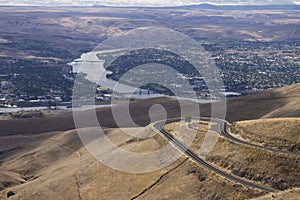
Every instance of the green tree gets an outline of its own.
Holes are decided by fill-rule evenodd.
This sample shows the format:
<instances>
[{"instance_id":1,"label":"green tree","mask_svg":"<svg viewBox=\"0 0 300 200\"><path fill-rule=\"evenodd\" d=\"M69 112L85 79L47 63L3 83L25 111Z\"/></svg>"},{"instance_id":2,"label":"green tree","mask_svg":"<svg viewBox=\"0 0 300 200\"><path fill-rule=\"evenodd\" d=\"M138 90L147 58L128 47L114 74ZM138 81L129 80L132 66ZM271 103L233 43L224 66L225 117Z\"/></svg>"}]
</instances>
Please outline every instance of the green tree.
<instances>
[{"instance_id":1,"label":"green tree","mask_svg":"<svg viewBox=\"0 0 300 200\"><path fill-rule=\"evenodd\" d=\"M188 122L188 126L189 128L192 120L192 116L188 115L184 117L185 122Z\"/></svg>"}]
</instances>

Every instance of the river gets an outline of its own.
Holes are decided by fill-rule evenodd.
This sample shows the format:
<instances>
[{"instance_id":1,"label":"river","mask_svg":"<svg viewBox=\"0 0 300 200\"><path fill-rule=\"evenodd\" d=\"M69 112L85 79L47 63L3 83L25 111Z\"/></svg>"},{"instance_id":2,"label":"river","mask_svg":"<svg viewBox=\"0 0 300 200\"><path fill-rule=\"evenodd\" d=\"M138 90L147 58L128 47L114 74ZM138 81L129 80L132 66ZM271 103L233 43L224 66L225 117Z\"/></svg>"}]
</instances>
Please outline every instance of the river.
<instances>
[{"instance_id":1,"label":"river","mask_svg":"<svg viewBox=\"0 0 300 200\"><path fill-rule=\"evenodd\" d=\"M104 60L99 60L96 54L103 54L110 53L113 51L94 51L90 52L81 54L81 58L79 58L68 64L73 67L73 72L78 73L84 73L88 76L85 77L92 82L96 83L119 93L127 93L131 94L131 97L137 99L143 99L166 96L165 95L152 93L148 94L148 91L143 91L142 94L137 93L133 95L133 91L138 91L134 88L129 86L107 78L106 75L112 73L104 68ZM35 110L40 110L47 109L47 107L30 107L22 108L16 107L18 108L0 108L0 112L4 113L9 112L16 112L24 110L24 111ZM67 108L64 106L58 106L57 109L72 110L86 110L96 108L107 107L112 105L99 105L83 106L79 108ZM200 103L210 103L214 100L204 99L191 99L179 97L170 97L172 98L176 98L180 99L189 100Z\"/></svg>"},{"instance_id":2,"label":"river","mask_svg":"<svg viewBox=\"0 0 300 200\"><path fill-rule=\"evenodd\" d=\"M106 75L112 73L104 68L105 60L99 60L97 56L99 54L104 55L115 51L93 51L91 52L85 53L81 55L81 58L75 60L68 64L73 67L73 72L80 73L85 73L87 74L86 78L91 81L105 87L117 92L122 93L131 93L132 98L139 99L144 99L158 97L167 96L160 94L152 93L148 94L146 90L141 94L133 94L134 91L137 91L137 89L129 86L107 78ZM178 97L174 97L180 99L189 100L200 103L210 103L216 101L209 99L194 99ZM116 52L121 50L115 50Z\"/></svg>"},{"instance_id":3,"label":"river","mask_svg":"<svg viewBox=\"0 0 300 200\"><path fill-rule=\"evenodd\" d=\"M0 114L3 113L17 112L22 111L30 111L45 110L49 108L47 107L13 107L9 108L0 108ZM97 108L111 107L112 105L110 104L106 104L108 105L84 105L80 107L76 108L68 108L65 106L57 106L56 109L66 110L73 111L83 111L92 109Z\"/></svg>"}]
</instances>

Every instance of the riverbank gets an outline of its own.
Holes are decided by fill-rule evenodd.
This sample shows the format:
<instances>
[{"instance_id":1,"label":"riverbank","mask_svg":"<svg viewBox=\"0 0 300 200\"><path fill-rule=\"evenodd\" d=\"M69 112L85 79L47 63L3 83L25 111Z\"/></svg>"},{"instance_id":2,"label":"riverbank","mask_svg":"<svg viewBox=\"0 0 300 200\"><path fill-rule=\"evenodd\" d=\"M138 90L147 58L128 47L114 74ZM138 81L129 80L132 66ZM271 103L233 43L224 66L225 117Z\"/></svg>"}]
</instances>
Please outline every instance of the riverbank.
<instances>
[{"instance_id":1,"label":"riverbank","mask_svg":"<svg viewBox=\"0 0 300 200\"><path fill-rule=\"evenodd\" d=\"M45 106L46 107L22 107L4 108L0 108L0 116L2 113L2 115L6 113L13 113L23 111L32 111L49 110L59 110L72 111L74 110L79 111L83 111L98 108L109 107L114 106L111 104L104 104L100 105L84 105L80 107L73 108L69 108L65 106L58 106L54 109L49 109L49 108Z\"/></svg>"}]
</instances>

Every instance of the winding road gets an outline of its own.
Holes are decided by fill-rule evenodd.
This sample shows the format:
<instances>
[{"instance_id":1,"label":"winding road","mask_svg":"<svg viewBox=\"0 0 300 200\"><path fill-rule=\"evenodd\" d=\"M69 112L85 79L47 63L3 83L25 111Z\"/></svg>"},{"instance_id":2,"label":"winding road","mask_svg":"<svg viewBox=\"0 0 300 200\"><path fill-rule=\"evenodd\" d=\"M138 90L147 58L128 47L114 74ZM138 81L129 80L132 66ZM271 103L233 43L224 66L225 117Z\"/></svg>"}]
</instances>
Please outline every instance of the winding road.
<instances>
[{"instance_id":1,"label":"winding road","mask_svg":"<svg viewBox=\"0 0 300 200\"><path fill-rule=\"evenodd\" d=\"M206 121L209 120L218 124L219 124L220 128L220 130L219 134L226 138L227 139L233 142L245 145L252 147L257 148L268 151L275 154L282 154L296 156L300 156L300 154L293 152L283 151L259 145L250 143L239 139L233 136L227 131L229 122L219 119L213 119L202 117L204 118L198 118L196 119L201 119Z\"/></svg>"},{"instance_id":2,"label":"winding road","mask_svg":"<svg viewBox=\"0 0 300 200\"><path fill-rule=\"evenodd\" d=\"M156 129L169 141L180 151L188 157L197 163L206 168L221 176L246 186L252 187L258 189L269 192L273 192L276 191L275 189L265 186L257 184L253 182L247 181L243 179L233 175L225 172L213 166L209 163L202 159L186 146L179 141L174 136L164 129L165 122L168 123L179 121L182 119L180 118L173 118L175 119L171 119L164 121L159 121L154 124L154 128Z\"/></svg>"}]
</instances>

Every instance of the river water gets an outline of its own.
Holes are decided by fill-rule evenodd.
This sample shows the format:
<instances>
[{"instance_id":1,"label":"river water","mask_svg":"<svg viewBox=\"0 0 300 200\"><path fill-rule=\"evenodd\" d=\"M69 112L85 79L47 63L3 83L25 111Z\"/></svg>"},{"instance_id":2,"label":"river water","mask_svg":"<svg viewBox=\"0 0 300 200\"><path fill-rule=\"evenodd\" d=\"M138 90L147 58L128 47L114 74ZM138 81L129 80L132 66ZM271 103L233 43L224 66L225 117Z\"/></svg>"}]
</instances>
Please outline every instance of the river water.
<instances>
[{"instance_id":1,"label":"river water","mask_svg":"<svg viewBox=\"0 0 300 200\"><path fill-rule=\"evenodd\" d=\"M68 64L73 67L73 72L79 73L83 73L87 74L86 78L91 81L105 87L117 92L122 93L129 93L132 98L140 99L144 99L158 97L166 96L167 95L148 93L147 91L143 91L142 94L139 94L138 89L118 82L107 78L106 75L112 73L106 70L104 66L105 60L99 60L97 56L98 54L102 55L109 54L115 51L93 51L91 52L85 53L81 55L81 58L75 60ZM178 97L174 97L180 99L189 100L200 103L210 103L214 101L209 99L194 99ZM132 93L137 92L136 95ZM116 52L121 50L115 50Z\"/></svg>"},{"instance_id":2,"label":"river water","mask_svg":"<svg viewBox=\"0 0 300 200\"><path fill-rule=\"evenodd\" d=\"M110 53L113 51L94 51L90 52L81 54L81 58L79 58L68 64L73 67L73 73L84 73L88 76L85 77L92 82L96 83L119 93L128 93L133 98L139 99L143 99L166 96L166 95L149 93L147 91L143 91L140 95L138 89L118 82L107 78L106 75L112 73L104 68L104 60L98 60L97 54L105 55L106 53ZM0 112L4 113L7 112L15 112L23 110L27 111L28 110L40 110L47 109L47 107L30 107L26 108L0 108ZM64 106L58 106L57 109L74 110L86 110L96 108L107 107L112 105L99 105L83 106L79 108L67 108ZM200 103L210 103L214 100L200 99L191 99L179 97L171 97L174 98L189 100Z\"/></svg>"},{"instance_id":3,"label":"river water","mask_svg":"<svg viewBox=\"0 0 300 200\"><path fill-rule=\"evenodd\" d=\"M31 111L44 110L49 108L47 107L22 107L24 108L18 107L14 107L10 108L0 108L0 113L18 112L19 111ZM56 109L66 110L73 111L83 111L92 109L97 108L109 107L113 106L110 104L106 104L108 105L84 105L80 107L76 108L68 108L65 106L57 106Z\"/></svg>"},{"instance_id":4,"label":"river water","mask_svg":"<svg viewBox=\"0 0 300 200\"><path fill-rule=\"evenodd\" d=\"M106 78L106 75L111 73L104 68L104 60L99 60L97 56L97 54L104 54L109 52L103 51L94 51L92 52L82 54L81 58L69 63L73 68L73 72L76 73L82 73L80 72L87 74L86 79L117 92L124 93L129 93L134 90L136 90L134 88L124 84L118 82L111 79Z\"/></svg>"}]
</instances>

